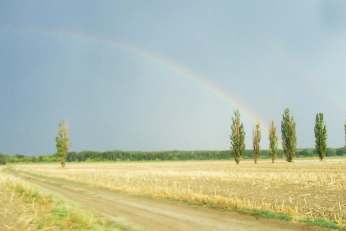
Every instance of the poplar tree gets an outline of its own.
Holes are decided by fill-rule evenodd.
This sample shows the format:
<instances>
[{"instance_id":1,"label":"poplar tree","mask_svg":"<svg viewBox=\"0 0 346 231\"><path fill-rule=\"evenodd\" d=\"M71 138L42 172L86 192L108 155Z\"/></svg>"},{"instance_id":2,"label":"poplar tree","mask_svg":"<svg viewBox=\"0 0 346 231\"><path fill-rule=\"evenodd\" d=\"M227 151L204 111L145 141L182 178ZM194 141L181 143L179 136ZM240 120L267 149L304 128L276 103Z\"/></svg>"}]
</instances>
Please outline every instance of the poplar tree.
<instances>
[{"instance_id":1,"label":"poplar tree","mask_svg":"<svg viewBox=\"0 0 346 231\"><path fill-rule=\"evenodd\" d=\"M240 159L245 150L245 133L243 124L240 119L240 114L238 110L234 112L234 117L232 118L231 133L230 139L231 143L231 153L233 156L237 165L238 163L239 165Z\"/></svg>"},{"instance_id":2,"label":"poplar tree","mask_svg":"<svg viewBox=\"0 0 346 231\"><path fill-rule=\"evenodd\" d=\"M274 163L277 155L278 149L278 143L277 130L274 121L272 121L269 128L269 151L272 161L272 163Z\"/></svg>"},{"instance_id":3,"label":"poplar tree","mask_svg":"<svg viewBox=\"0 0 346 231\"><path fill-rule=\"evenodd\" d=\"M314 132L315 134L315 149L319 156L320 160L323 160L326 154L327 150L327 132L326 125L325 125L323 113L319 113L316 115Z\"/></svg>"},{"instance_id":4,"label":"poplar tree","mask_svg":"<svg viewBox=\"0 0 346 231\"><path fill-rule=\"evenodd\" d=\"M65 122L63 120L59 125L58 133L56 139L56 141L57 155L60 160L61 167L65 168L65 163L67 156L70 143L69 136L69 131L67 126Z\"/></svg>"},{"instance_id":5,"label":"poplar tree","mask_svg":"<svg viewBox=\"0 0 346 231\"><path fill-rule=\"evenodd\" d=\"M289 162L292 162L295 156L296 150L296 144L297 140L296 135L296 124L294 120L293 116L290 115L290 112L288 108L286 108L283 114L281 125L282 139L282 144L284 152L286 156L286 160Z\"/></svg>"},{"instance_id":6,"label":"poplar tree","mask_svg":"<svg viewBox=\"0 0 346 231\"><path fill-rule=\"evenodd\" d=\"M259 158L260 154L260 148L261 134L260 123L257 123L253 131L253 152L254 162L256 165Z\"/></svg>"}]
</instances>

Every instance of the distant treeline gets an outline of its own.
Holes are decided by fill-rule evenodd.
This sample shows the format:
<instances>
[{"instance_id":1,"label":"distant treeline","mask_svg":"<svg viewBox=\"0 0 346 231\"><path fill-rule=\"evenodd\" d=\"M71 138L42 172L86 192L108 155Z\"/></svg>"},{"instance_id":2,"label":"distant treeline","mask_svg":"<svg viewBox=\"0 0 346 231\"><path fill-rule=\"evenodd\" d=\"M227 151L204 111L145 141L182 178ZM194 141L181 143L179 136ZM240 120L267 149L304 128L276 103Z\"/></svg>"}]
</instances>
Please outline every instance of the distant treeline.
<instances>
[{"instance_id":1,"label":"distant treeline","mask_svg":"<svg viewBox=\"0 0 346 231\"><path fill-rule=\"evenodd\" d=\"M68 162L102 161L140 161L171 160L226 160L232 158L229 150L222 150L220 151L159 151L153 152L131 151L108 151L102 152L90 151L72 152L68 153L67 158ZM54 162L58 161L58 156L56 155L35 156L15 155L6 155L0 154L0 164L8 163L29 162ZM306 149L298 149L296 155L298 157L311 157L318 156L312 148ZM346 150L343 148L329 148L327 151L327 156L346 156ZM243 156L243 159L253 159L253 150L246 150ZM260 153L260 158L265 159L270 158L268 150L262 150ZM278 158L284 158L282 149L278 154Z\"/></svg>"}]
</instances>

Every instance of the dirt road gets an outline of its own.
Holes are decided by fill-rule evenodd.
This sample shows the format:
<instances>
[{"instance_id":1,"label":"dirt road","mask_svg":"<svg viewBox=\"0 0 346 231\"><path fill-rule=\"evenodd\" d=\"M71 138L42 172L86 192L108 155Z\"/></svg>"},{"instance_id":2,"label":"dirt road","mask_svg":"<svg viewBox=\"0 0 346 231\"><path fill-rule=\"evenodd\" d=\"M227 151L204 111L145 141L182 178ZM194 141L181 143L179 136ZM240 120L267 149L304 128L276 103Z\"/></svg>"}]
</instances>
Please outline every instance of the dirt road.
<instances>
[{"instance_id":1,"label":"dirt road","mask_svg":"<svg viewBox=\"0 0 346 231\"><path fill-rule=\"evenodd\" d=\"M130 230L147 231L232 231L276 231L280 230L284 231L299 230L325 230L320 228L302 224L295 224L287 222L258 218L233 212L225 212L213 209L184 205L179 203L156 200L116 193L106 189L97 188L84 184L60 179L38 176L23 172L12 172L17 176L29 182L75 203L81 208L104 216L116 222L130 227Z\"/></svg>"}]
</instances>

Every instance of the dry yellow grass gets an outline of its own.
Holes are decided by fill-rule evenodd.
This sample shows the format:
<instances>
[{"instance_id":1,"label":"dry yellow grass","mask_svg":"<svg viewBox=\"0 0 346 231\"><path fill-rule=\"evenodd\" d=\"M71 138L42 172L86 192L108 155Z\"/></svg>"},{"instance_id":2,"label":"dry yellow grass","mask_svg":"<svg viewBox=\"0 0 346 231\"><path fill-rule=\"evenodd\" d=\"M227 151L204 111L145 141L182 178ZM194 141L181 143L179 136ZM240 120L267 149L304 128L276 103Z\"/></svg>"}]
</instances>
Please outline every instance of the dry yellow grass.
<instances>
[{"instance_id":1,"label":"dry yellow grass","mask_svg":"<svg viewBox=\"0 0 346 231\"><path fill-rule=\"evenodd\" d=\"M79 231L90 230L112 230L116 231L117 229L107 222L96 218L90 214L83 214L76 210L68 208L62 201L55 200L50 195L39 192L18 178L0 172L0 231L24 231L48 230L52 231L67 230Z\"/></svg>"},{"instance_id":2,"label":"dry yellow grass","mask_svg":"<svg viewBox=\"0 0 346 231\"><path fill-rule=\"evenodd\" d=\"M18 165L14 168L21 170L53 177L59 177L91 184L129 193L189 201L202 204L206 204L222 208L244 208L266 210L287 213L297 218L301 217L314 218L324 218L335 221L342 225L346 225L346 159L334 159L321 162L316 160L298 160L294 163L279 162L273 165L268 161L262 161L255 166L252 161L244 161L238 166L230 161L204 161L170 162L89 163L77 164L68 164L66 169L62 169L56 164Z\"/></svg>"},{"instance_id":3,"label":"dry yellow grass","mask_svg":"<svg viewBox=\"0 0 346 231\"><path fill-rule=\"evenodd\" d=\"M20 198L18 196L15 191L11 189L9 182L12 181L13 183L13 178L9 178L2 175L0 175L0 205L1 203L0 212L0 230L7 231L26 230L30 231L35 230L35 226L33 221L37 218L37 214L34 206L28 205Z\"/></svg>"}]
</instances>

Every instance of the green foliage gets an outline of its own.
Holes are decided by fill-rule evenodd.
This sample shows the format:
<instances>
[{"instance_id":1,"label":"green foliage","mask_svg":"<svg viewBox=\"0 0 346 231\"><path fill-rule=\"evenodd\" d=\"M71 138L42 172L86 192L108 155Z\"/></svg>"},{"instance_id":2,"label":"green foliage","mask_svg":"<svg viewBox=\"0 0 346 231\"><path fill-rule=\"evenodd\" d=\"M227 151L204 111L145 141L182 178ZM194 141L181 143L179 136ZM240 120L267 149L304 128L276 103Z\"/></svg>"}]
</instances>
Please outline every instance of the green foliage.
<instances>
[{"instance_id":1,"label":"green foliage","mask_svg":"<svg viewBox=\"0 0 346 231\"><path fill-rule=\"evenodd\" d=\"M296 124L294 120L293 116L290 115L290 112L288 108L284 111L281 124L282 140L282 144L284 152L286 156L286 160L289 162L292 162L295 156L296 152Z\"/></svg>"},{"instance_id":2,"label":"green foliage","mask_svg":"<svg viewBox=\"0 0 346 231\"><path fill-rule=\"evenodd\" d=\"M336 156L341 156L346 155L346 148L344 147L342 148L335 149L335 152Z\"/></svg>"},{"instance_id":3,"label":"green foliage","mask_svg":"<svg viewBox=\"0 0 346 231\"><path fill-rule=\"evenodd\" d=\"M67 162L83 162L87 161L91 162L106 161L163 161L196 160L230 160L229 150L220 150L176 151L161 151L153 152L131 151L126 151L116 150L114 151L107 151L103 152L91 151L69 152L66 159ZM58 161L59 159L56 155L36 156L10 155L6 155L7 163L30 163L34 162L41 163L53 163ZM307 148L305 149L299 149L295 152L297 157L314 157L314 148ZM343 147L341 148L327 148L327 156L342 156L346 155ZM272 158L270 150L265 150L261 149L260 152L261 159L268 159ZM243 159L253 159L253 150L245 150L242 156ZM281 159L284 155L283 150L278 149L276 158ZM22 156L19 159L18 156Z\"/></svg>"},{"instance_id":4,"label":"green foliage","mask_svg":"<svg viewBox=\"0 0 346 231\"><path fill-rule=\"evenodd\" d=\"M251 215L256 217L260 217L272 219L288 221L292 221L293 219L294 218L290 215L285 213L269 211L265 210L251 209L238 208L237 211L242 213Z\"/></svg>"},{"instance_id":5,"label":"green foliage","mask_svg":"<svg viewBox=\"0 0 346 231\"><path fill-rule=\"evenodd\" d=\"M314 150L313 148L305 148L307 149L303 149L297 150L297 154L296 152L297 157L313 157L315 155Z\"/></svg>"},{"instance_id":6,"label":"green foliage","mask_svg":"<svg viewBox=\"0 0 346 231\"><path fill-rule=\"evenodd\" d=\"M257 123L253 131L253 151L254 161L256 165L259 158L260 154L260 148L261 134L261 130L260 125L261 124Z\"/></svg>"},{"instance_id":7,"label":"green foliage","mask_svg":"<svg viewBox=\"0 0 346 231\"><path fill-rule=\"evenodd\" d=\"M64 121L59 124L58 136L57 134L56 140L57 156L59 157L60 161L62 167L65 167L65 161L68 153L69 145L69 133L68 128Z\"/></svg>"},{"instance_id":8,"label":"green foliage","mask_svg":"<svg viewBox=\"0 0 346 231\"><path fill-rule=\"evenodd\" d=\"M5 165L7 161L6 158L6 156L1 154L0 155L0 165Z\"/></svg>"},{"instance_id":9,"label":"green foliage","mask_svg":"<svg viewBox=\"0 0 346 231\"><path fill-rule=\"evenodd\" d=\"M231 138L230 136L231 144L231 152L237 164L239 164L240 160L241 157L245 150L245 134L244 127L241 121L240 120L240 115L239 111L235 111L234 116L232 119L231 132Z\"/></svg>"},{"instance_id":10,"label":"green foliage","mask_svg":"<svg viewBox=\"0 0 346 231\"><path fill-rule=\"evenodd\" d=\"M129 151L113 151L99 152L91 151L73 152L69 153L67 157L67 161L75 162L92 161L145 161L168 160L221 160L230 159L229 151L225 150L217 151L202 151L167 151L151 152Z\"/></svg>"},{"instance_id":11,"label":"green foliage","mask_svg":"<svg viewBox=\"0 0 346 231\"><path fill-rule=\"evenodd\" d=\"M317 226L318 226L330 229L338 229L340 228L339 225L332 221L325 219L313 219L309 218L311 219L301 219L300 222L310 224Z\"/></svg>"},{"instance_id":12,"label":"green foliage","mask_svg":"<svg viewBox=\"0 0 346 231\"><path fill-rule=\"evenodd\" d=\"M272 163L274 163L278 152L278 140L276 127L274 123L274 121L272 121L270 125L269 132L269 150L272 161Z\"/></svg>"},{"instance_id":13,"label":"green foliage","mask_svg":"<svg viewBox=\"0 0 346 231\"><path fill-rule=\"evenodd\" d=\"M321 161L325 157L327 150L327 132L326 125L325 125L323 113L318 113L316 116L314 132L315 134L315 150L318 154Z\"/></svg>"}]
</instances>

